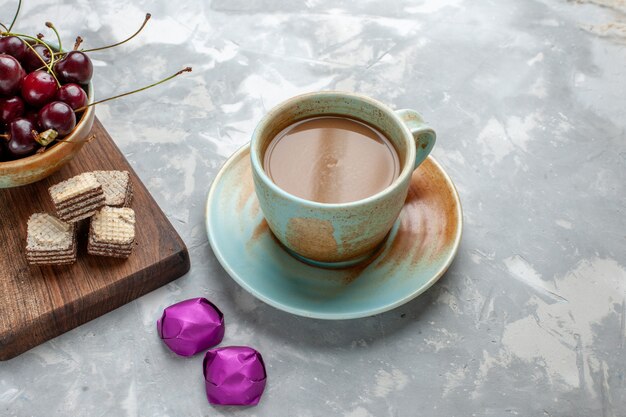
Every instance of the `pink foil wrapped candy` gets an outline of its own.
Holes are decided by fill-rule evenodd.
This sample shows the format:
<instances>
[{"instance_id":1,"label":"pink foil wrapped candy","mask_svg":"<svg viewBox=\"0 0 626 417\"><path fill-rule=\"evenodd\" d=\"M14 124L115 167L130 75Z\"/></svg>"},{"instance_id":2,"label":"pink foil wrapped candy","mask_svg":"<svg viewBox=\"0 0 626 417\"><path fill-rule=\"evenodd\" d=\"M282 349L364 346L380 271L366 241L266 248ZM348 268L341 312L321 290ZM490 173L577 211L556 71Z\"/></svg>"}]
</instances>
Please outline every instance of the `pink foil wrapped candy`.
<instances>
[{"instance_id":1,"label":"pink foil wrapped candy","mask_svg":"<svg viewBox=\"0 0 626 417\"><path fill-rule=\"evenodd\" d=\"M209 350L205 355L203 366L207 397L209 402L216 405L257 405L266 385L266 370L261 354L257 351L249 347L232 346Z\"/></svg>"},{"instance_id":2,"label":"pink foil wrapped candy","mask_svg":"<svg viewBox=\"0 0 626 417\"><path fill-rule=\"evenodd\" d=\"M171 305L164 310L162 316L157 322L157 328L159 336L172 351L181 356L191 356L218 344L222 341L225 330L223 315L219 309L205 298L193 298Z\"/></svg>"}]
</instances>

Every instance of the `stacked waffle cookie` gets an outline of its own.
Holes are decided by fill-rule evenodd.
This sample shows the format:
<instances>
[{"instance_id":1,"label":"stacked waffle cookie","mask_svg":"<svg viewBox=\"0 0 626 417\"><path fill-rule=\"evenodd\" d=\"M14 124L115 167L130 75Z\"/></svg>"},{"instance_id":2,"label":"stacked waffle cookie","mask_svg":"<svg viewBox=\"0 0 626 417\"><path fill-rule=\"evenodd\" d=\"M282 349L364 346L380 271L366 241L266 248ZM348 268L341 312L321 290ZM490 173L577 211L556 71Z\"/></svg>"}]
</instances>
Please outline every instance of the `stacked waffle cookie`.
<instances>
[{"instance_id":1,"label":"stacked waffle cookie","mask_svg":"<svg viewBox=\"0 0 626 417\"><path fill-rule=\"evenodd\" d=\"M135 212L130 208L123 207L121 208L108 206L103 208L92 217L90 225L88 247L88 253L92 255L126 258L131 254L135 239Z\"/></svg>"},{"instance_id":2,"label":"stacked waffle cookie","mask_svg":"<svg viewBox=\"0 0 626 417\"><path fill-rule=\"evenodd\" d=\"M130 207L133 195L133 191L129 173L126 171L94 171L93 174L98 182L102 185L105 199L105 205L115 207Z\"/></svg>"},{"instance_id":3,"label":"stacked waffle cookie","mask_svg":"<svg viewBox=\"0 0 626 417\"><path fill-rule=\"evenodd\" d=\"M72 223L90 217L96 213L96 211L105 205L105 197L102 185L97 181L96 176L92 173L84 173L71 178L55 185L49 188L49 192L55 207L58 217L62 220Z\"/></svg>"},{"instance_id":4,"label":"stacked waffle cookie","mask_svg":"<svg viewBox=\"0 0 626 417\"><path fill-rule=\"evenodd\" d=\"M92 255L126 258L131 254L135 239L135 213L130 207L133 196L132 184L129 173L125 171L96 171L81 174L50 187L49 192L55 208L58 218L45 213L37 213L32 215L28 223L27 250L27 259L30 264L39 265L69 264L76 261L76 225L80 220L91 218L88 242L88 253Z\"/></svg>"},{"instance_id":5,"label":"stacked waffle cookie","mask_svg":"<svg viewBox=\"0 0 626 417\"><path fill-rule=\"evenodd\" d=\"M46 213L35 213L29 218L27 228L27 238L26 255L29 263L35 265L55 265L70 264L76 262L76 243L75 224L66 223L51 215Z\"/></svg>"}]
</instances>

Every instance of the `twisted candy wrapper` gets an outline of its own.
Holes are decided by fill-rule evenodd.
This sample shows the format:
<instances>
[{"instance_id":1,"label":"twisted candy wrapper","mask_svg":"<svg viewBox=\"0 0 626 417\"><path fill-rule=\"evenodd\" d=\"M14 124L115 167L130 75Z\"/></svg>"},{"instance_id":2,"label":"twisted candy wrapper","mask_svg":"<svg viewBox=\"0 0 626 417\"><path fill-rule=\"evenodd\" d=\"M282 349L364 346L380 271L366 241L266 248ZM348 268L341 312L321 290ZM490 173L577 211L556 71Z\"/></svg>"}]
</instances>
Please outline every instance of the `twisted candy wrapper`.
<instances>
[{"instance_id":1,"label":"twisted candy wrapper","mask_svg":"<svg viewBox=\"0 0 626 417\"><path fill-rule=\"evenodd\" d=\"M257 405L266 385L266 370L261 354L252 348L246 347L232 346L209 350L205 355L203 366L207 397L209 402L216 405Z\"/></svg>"},{"instance_id":2,"label":"twisted candy wrapper","mask_svg":"<svg viewBox=\"0 0 626 417\"><path fill-rule=\"evenodd\" d=\"M162 316L157 322L157 328L159 336L172 351L181 356L191 356L218 344L222 341L225 329L223 315L219 309L205 298L194 298L171 305L164 310Z\"/></svg>"}]
</instances>

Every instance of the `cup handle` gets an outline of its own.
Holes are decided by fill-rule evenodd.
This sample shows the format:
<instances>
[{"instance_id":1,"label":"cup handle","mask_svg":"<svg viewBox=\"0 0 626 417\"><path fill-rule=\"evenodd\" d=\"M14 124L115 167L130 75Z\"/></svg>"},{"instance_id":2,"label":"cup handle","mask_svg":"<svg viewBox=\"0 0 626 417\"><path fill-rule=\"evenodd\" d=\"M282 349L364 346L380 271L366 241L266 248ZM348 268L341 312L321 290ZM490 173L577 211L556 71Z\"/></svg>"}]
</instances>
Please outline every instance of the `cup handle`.
<instances>
[{"instance_id":1,"label":"cup handle","mask_svg":"<svg viewBox=\"0 0 626 417\"><path fill-rule=\"evenodd\" d=\"M414 169L417 168L427 157L431 151L436 141L436 134L434 130L425 124L421 115L416 111L409 109L402 109L394 111L405 123L411 132L415 140L417 149Z\"/></svg>"}]
</instances>

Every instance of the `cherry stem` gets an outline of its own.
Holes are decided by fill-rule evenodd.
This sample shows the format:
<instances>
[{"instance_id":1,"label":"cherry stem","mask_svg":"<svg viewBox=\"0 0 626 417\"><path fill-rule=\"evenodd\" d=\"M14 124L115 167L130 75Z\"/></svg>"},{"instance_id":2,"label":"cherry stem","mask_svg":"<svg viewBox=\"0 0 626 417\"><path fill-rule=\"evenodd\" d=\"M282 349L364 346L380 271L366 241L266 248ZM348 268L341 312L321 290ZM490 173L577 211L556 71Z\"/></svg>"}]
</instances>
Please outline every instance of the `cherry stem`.
<instances>
[{"instance_id":1,"label":"cherry stem","mask_svg":"<svg viewBox=\"0 0 626 417\"><path fill-rule=\"evenodd\" d=\"M95 48L90 49L82 50L82 52L90 52L102 50L112 48L123 44L129 41L139 34L143 29L151 18L151 14L147 13L145 18L142 24L138 30L136 32L126 39L117 43L111 45Z\"/></svg>"},{"instance_id":2,"label":"cherry stem","mask_svg":"<svg viewBox=\"0 0 626 417\"><path fill-rule=\"evenodd\" d=\"M45 22L45 26L51 29L52 29L56 36L57 37L58 45L59 52L63 53L61 38L55 26L50 22Z\"/></svg>"},{"instance_id":3,"label":"cherry stem","mask_svg":"<svg viewBox=\"0 0 626 417\"><path fill-rule=\"evenodd\" d=\"M78 36L75 41L74 47L73 49L74 51L78 50L79 47L83 41L83 38L80 36Z\"/></svg>"},{"instance_id":4,"label":"cherry stem","mask_svg":"<svg viewBox=\"0 0 626 417\"><path fill-rule=\"evenodd\" d=\"M7 32L10 30L2 23L0 23L0 27L1 25L5 30Z\"/></svg>"},{"instance_id":5,"label":"cherry stem","mask_svg":"<svg viewBox=\"0 0 626 417\"><path fill-rule=\"evenodd\" d=\"M39 55L33 47L34 46L30 45L27 41L25 44L40 60L44 65L44 66L53 76L57 82L58 85L61 86L55 75L52 70L52 66L44 60L44 58ZM39 42L41 43L47 46L48 45L44 42ZM52 56L51 58L51 62L55 62L52 60ZM51 48L48 47L48 48L51 52Z\"/></svg>"},{"instance_id":6,"label":"cherry stem","mask_svg":"<svg viewBox=\"0 0 626 417\"><path fill-rule=\"evenodd\" d=\"M91 103L85 106L79 108L74 111L77 113L83 111L89 107L119 98L143 91L163 83L168 81L186 72L192 72L192 67L187 67L170 76L159 81L144 87L128 92L121 94L105 99Z\"/></svg>"},{"instance_id":7,"label":"cherry stem","mask_svg":"<svg viewBox=\"0 0 626 417\"><path fill-rule=\"evenodd\" d=\"M40 56L35 50L27 41L23 43L38 57L45 67L55 80L59 88L61 87L61 84L57 78L53 70L53 66L55 61L54 56L54 52L50 46L45 42L35 37L27 35L7 32L2 32L0 35L5 36L17 36L17 37L30 39L36 42L41 44L49 50L50 56L50 63L46 63L43 57Z\"/></svg>"},{"instance_id":8,"label":"cherry stem","mask_svg":"<svg viewBox=\"0 0 626 417\"><path fill-rule=\"evenodd\" d=\"M74 51L78 50L79 46L82 44L83 40L84 39L80 36L78 36L75 41L73 49ZM67 53L62 51L61 51L53 53L56 56L63 56L67 55Z\"/></svg>"},{"instance_id":9,"label":"cherry stem","mask_svg":"<svg viewBox=\"0 0 626 417\"><path fill-rule=\"evenodd\" d=\"M7 30L9 32L11 31L15 23L21 8L21 4L22 2L23 1L19 0L17 9L12 21L11 24Z\"/></svg>"}]
</instances>

